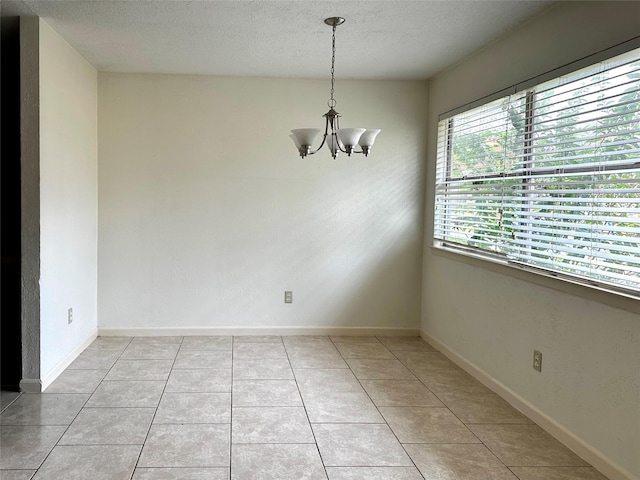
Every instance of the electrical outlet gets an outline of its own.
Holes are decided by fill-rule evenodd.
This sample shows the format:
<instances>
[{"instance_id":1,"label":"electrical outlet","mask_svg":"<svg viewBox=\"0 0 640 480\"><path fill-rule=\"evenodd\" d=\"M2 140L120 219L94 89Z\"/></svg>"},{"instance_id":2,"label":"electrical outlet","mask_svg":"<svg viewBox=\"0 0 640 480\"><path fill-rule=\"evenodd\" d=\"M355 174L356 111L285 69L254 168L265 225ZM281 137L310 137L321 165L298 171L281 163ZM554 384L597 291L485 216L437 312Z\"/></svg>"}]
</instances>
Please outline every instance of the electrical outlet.
<instances>
[{"instance_id":1,"label":"electrical outlet","mask_svg":"<svg viewBox=\"0 0 640 480\"><path fill-rule=\"evenodd\" d=\"M539 372L541 372L542 364L542 354L540 351L534 350L533 363L533 369Z\"/></svg>"},{"instance_id":2,"label":"electrical outlet","mask_svg":"<svg viewBox=\"0 0 640 480\"><path fill-rule=\"evenodd\" d=\"M285 291L284 302L287 303L292 303L292 291Z\"/></svg>"},{"instance_id":3,"label":"electrical outlet","mask_svg":"<svg viewBox=\"0 0 640 480\"><path fill-rule=\"evenodd\" d=\"M69 308L68 311L68 324L71 324L73 321L73 308Z\"/></svg>"}]
</instances>

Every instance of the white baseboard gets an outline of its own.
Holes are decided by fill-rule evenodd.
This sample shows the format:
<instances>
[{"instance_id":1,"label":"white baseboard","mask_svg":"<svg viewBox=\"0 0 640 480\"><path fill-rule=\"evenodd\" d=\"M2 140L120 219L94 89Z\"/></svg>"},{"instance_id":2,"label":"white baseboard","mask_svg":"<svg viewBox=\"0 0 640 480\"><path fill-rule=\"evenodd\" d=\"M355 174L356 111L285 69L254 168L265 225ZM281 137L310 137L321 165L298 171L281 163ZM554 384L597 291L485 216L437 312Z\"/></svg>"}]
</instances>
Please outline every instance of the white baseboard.
<instances>
[{"instance_id":1,"label":"white baseboard","mask_svg":"<svg viewBox=\"0 0 640 480\"><path fill-rule=\"evenodd\" d=\"M43 393L46 389L87 347L97 338L98 332L97 327L83 342L53 367L53 369L44 376L41 381L41 390Z\"/></svg>"},{"instance_id":2,"label":"white baseboard","mask_svg":"<svg viewBox=\"0 0 640 480\"><path fill-rule=\"evenodd\" d=\"M369 327L143 327L105 328L99 327L98 336L180 336L235 335L279 335L283 336L302 335L342 335L346 336L361 335L407 336L419 336L421 331L417 328Z\"/></svg>"},{"instance_id":3,"label":"white baseboard","mask_svg":"<svg viewBox=\"0 0 640 480\"><path fill-rule=\"evenodd\" d=\"M486 386L495 392L558 440L565 445L611 480L640 480L638 477L612 461L598 450L580 438L525 399L491 376L485 371L451 349L436 338L422 330L421 335L423 339L437 348L447 357Z\"/></svg>"}]
</instances>

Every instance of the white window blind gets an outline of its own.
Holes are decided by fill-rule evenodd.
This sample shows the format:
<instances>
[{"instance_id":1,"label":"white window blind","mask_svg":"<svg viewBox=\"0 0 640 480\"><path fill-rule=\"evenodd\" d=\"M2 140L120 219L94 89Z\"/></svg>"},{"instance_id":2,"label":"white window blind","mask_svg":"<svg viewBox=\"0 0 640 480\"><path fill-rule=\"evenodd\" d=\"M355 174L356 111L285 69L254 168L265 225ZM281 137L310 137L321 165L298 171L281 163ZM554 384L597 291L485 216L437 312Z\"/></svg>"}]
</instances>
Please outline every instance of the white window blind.
<instances>
[{"instance_id":1,"label":"white window blind","mask_svg":"<svg viewBox=\"0 0 640 480\"><path fill-rule=\"evenodd\" d=\"M461 252L496 258L523 266L530 266L586 283L640 293L640 53L639 49L445 119L439 122L434 227L435 245L458 248Z\"/></svg>"}]
</instances>

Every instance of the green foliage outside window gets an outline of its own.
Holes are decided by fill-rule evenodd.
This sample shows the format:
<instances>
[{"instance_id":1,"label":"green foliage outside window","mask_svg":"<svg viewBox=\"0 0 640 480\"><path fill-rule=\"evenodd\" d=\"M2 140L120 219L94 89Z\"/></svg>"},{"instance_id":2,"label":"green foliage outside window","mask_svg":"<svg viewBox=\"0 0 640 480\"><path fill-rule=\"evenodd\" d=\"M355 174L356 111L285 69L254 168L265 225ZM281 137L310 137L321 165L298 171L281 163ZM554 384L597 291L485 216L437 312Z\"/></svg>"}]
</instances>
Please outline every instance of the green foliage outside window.
<instances>
[{"instance_id":1,"label":"green foliage outside window","mask_svg":"<svg viewBox=\"0 0 640 480\"><path fill-rule=\"evenodd\" d=\"M521 262L640 290L640 59L569 81L562 79L539 86L531 90L456 116L446 121L447 157L436 205L436 236L440 227L442 240L490 251ZM444 216L438 228L438 215Z\"/></svg>"}]
</instances>

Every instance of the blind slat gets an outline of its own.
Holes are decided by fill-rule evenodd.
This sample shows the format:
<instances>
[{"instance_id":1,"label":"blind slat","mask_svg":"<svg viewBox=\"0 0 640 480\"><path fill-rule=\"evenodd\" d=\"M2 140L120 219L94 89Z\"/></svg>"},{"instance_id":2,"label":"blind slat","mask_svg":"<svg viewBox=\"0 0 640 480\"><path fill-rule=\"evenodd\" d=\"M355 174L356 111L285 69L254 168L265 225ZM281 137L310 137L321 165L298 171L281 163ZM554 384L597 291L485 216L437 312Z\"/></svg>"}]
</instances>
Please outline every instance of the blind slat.
<instances>
[{"instance_id":1,"label":"blind slat","mask_svg":"<svg viewBox=\"0 0 640 480\"><path fill-rule=\"evenodd\" d=\"M434 239L468 248L476 254L496 255L514 262L565 274L576 275L584 280L633 290L640 295L640 49L551 81L450 117L440 122L438 130L434 224Z\"/></svg>"}]
</instances>

